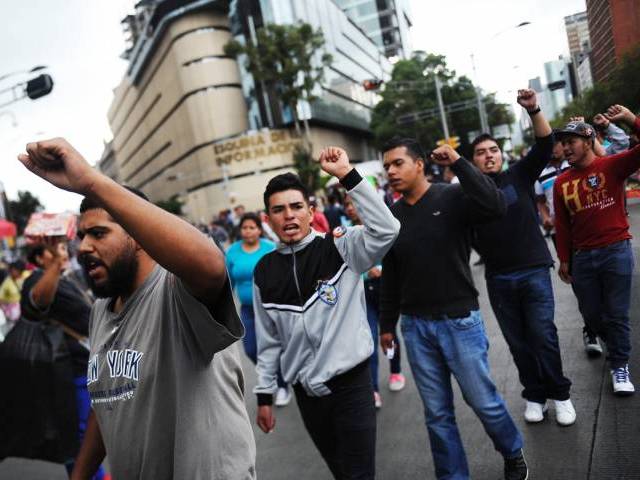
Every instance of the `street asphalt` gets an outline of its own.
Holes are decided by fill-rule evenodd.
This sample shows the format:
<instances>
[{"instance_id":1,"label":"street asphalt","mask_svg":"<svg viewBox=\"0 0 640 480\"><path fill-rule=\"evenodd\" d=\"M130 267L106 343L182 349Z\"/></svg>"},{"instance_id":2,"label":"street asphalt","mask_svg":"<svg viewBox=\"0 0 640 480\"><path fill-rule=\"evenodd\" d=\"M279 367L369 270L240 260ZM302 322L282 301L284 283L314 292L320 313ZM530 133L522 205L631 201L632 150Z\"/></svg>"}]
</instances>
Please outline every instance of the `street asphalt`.
<instances>
[{"instance_id":1,"label":"street asphalt","mask_svg":"<svg viewBox=\"0 0 640 480\"><path fill-rule=\"evenodd\" d=\"M610 377L603 358L588 360L582 345L582 322L572 290L552 273L556 303L556 320L566 376L572 380L572 397L577 413L577 422L571 427L558 427L552 407L543 423L532 425L526 424L522 417L524 406L516 369L488 302L482 266L472 266L474 276L480 295L481 308L490 342L490 362L494 379L525 439L525 454L530 467L530 479L543 480L623 480L640 479L640 394L625 399L612 396ZM381 480L430 479L435 477L421 403L406 358L402 363L408 386L402 391L393 393L387 389L388 361L380 354L380 378L383 406L378 412L377 455L377 478ZM289 406L277 409L276 431L267 435L255 428L258 478L263 480L303 479L308 480L327 480L332 477L304 429L294 399ZM474 413L464 402L456 385L456 415L468 458L471 476L475 480L496 480L502 478L503 463ZM63 480L67 477L62 466L32 460L8 459L0 464L0 480ZM632 346L637 346L639 338L640 297L638 290L640 268L635 268L631 312ZM640 258L640 205L630 206L635 258ZM251 392L255 379L253 366L245 360L245 372L247 379L247 402L250 418L255 419L255 399ZM640 389L640 354L634 350L630 366L633 380Z\"/></svg>"}]
</instances>

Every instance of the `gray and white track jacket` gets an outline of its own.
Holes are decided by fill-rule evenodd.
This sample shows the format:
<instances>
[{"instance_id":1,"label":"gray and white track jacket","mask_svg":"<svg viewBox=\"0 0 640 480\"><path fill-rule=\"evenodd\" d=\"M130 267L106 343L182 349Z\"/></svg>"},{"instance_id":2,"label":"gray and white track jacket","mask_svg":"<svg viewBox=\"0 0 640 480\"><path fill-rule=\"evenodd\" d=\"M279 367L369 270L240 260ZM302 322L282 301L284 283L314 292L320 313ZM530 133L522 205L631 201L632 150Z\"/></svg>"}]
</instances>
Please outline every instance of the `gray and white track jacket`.
<instances>
[{"instance_id":1,"label":"gray and white track jacket","mask_svg":"<svg viewBox=\"0 0 640 480\"><path fill-rule=\"evenodd\" d=\"M354 169L341 181L352 198L364 226L339 227L326 236L313 231L298 243L291 245L280 244L276 250L263 257L255 267L253 301L258 351L256 392L259 404L270 404L277 387L277 373L280 368L284 380L290 384L300 383L310 396L323 396L332 393L324 383L335 376L351 369L368 358L375 349L367 319L362 274L380 262L397 237L400 225L371 185Z\"/></svg>"}]
</instances>

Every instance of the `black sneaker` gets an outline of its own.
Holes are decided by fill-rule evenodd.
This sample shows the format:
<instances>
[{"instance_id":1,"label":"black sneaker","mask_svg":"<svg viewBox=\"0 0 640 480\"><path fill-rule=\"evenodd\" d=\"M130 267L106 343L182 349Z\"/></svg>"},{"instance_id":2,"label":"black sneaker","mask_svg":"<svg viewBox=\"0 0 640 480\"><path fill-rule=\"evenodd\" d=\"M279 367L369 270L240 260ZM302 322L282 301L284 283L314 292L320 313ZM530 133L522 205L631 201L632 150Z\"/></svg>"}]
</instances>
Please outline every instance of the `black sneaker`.
<instances>
[{"instance_id":1,"label":"black sneaker","mask_svg":"<svg viewBox=\"0 0 640 480\"><path fill-rule=\"evenodd\" d=\"M585 328L583 328L583 341L586 352L588 357L592 358L596 358L601 356L603 352L602 348L600 344L597 336L593 333Z\"/></svg>"},{"instance_id":2,"label":"black sneaker","mask_svg":"<svg viewBox=\"0 0 640 480\"><path fill-rule=\"evenodd\" d=\"M522 450L518 453L518 456L510 458L505 458L504 468L505 480L527 480L529 477L528 472L528 468Z\"/></svg>"}]
</instances>

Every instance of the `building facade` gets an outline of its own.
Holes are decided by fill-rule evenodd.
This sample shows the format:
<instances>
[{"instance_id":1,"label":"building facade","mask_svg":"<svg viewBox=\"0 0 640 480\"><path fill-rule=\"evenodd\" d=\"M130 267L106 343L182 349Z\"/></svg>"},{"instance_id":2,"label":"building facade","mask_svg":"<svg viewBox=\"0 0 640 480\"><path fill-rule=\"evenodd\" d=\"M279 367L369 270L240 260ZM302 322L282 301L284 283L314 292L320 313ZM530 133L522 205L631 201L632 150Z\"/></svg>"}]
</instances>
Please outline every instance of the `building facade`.
<instances>
[{"instance_id":1,"label":"building facade","mask_svg":"<svg viewBox=\"0 0 640 480\"><path fill-rule=\"evenodd\" d=\"M251 42L257 29L268 23L291 24L303 21L323 30L327 50L334 58L333 64L325 70L325 80L317 92L318 102L299 104L298 117L308 121L314 156L325 146L332 144L345 146L355 161L366 161L379 158L370 141L369 122L372 108L378 100L375 93L363 91L362 81L372 78L387 79L392 68L383 50L332 0L243 0L147 1L137 3L137 11L122 21L131 41L124 55L129 61L127 73L115 90L108 116L114 138L99 165L116 173L121 182L142 189L154 202L177 196L185 203L185 215L192 221L207 222L221 210L242 204L249 209L260 208L265 184L274 175L293 170L293 153L300 140L292 126L293 113L280 103L276 94L260 87L244 67L243 62L225 55L224 46L232 39Z\"/></svg>"},{"instance_id":2,"label":"building facade","mask_svg":"<svg viewBox=\"0 0 640 480\"><path fill-rule=\"evenodd\" d=\"M640 44L640 6L638 0L586 0L587 12L592 51L591 56L591 64L593 71L594 82L598 82L606 80L615 66L628 50Z\"/></svg>"},{"instance_id":3,"label":"building facade","mask_svg":"<svg viewBox=\"0 0 640 480\"><path fill-rule=\"evenodd\" d=\"M587 89L592 87L593 83L590 58L591 46L587 12L585 11L564 17L571 61L574 74L576 81L577 93L580 93Z\"/></svg>"},{"instance_id":4,"label":"building facade","mask_svg":"<svg viewBox=\"0 0 640 480\"><path fill-rule=\"evenodd\" d=\"M335 0L335 2L347 15L361 29L383 50L385 55L390 58L408 58L411 54L409 31L411 24L411 17L409 9L408 0Z\"/></svg>"}]
</instances>

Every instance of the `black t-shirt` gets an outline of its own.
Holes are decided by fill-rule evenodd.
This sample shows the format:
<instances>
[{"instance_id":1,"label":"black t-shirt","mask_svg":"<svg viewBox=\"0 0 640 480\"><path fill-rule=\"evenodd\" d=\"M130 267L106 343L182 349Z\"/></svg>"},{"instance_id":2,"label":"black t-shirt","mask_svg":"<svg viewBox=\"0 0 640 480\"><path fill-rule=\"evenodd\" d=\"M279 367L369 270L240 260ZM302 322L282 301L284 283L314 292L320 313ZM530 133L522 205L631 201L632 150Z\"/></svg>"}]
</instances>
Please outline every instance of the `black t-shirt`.
<instances>
[{"instance_id":1,"label":"black t-shirt","mask_svg":"<svg viewBox=\"0 0 640 480\"><path fill-rule=\"evenodd\" d=\"M506 171L491 177L503 193L507 207L506 215L489 223L477 226L475 230L474 246L485 261L485 276L508 273L529 268L552 266L553 261L540 228L534 190L534 183L550 160L553 147L553 136L536 139L536 144L525 157Z\"/></svg>"},{"instance_id":2,"label":"black t-shirt","mask_svg":"<svg viewBox=\"0 0 640 480\"><path fill-rule=\"evenodd\" d=\"M383 260L382 277L380 296L380 320L382 333L394 332L399 314L438 318L448 317L457 318L468 316L471 310L478 310L477 294L469 266L472 226L478 223L489 221L503 214L505 208L503 198L493 181L464 159L460 159L451 167L461 182L456 185L440 183L431 185L425 194L413 206L401 199L390 208L395 217L400 221L401 227L398 238Z\"/></svg>"},{"instance_id":3,"label":"black t-shirt","mask_svg":"<svg viewBox=\"0 0 640 480\"><path fill-rule=\"evenodd\" d=\"M67 326L83 336L88 336L88 329L91 306L87 298L76 283L64 275L60 278L54 299L48 310L42 311L33 304L31 298L31 290L45 272L41 270L35 270L32 275L25 280L22 289L21 305L22 315L26 318L33 321L39 321L47 319L54 319ZM89 352L72 337L65 334L65 338L73 361L75 376L86 376Z\"/></svg>"}]
</instances>

